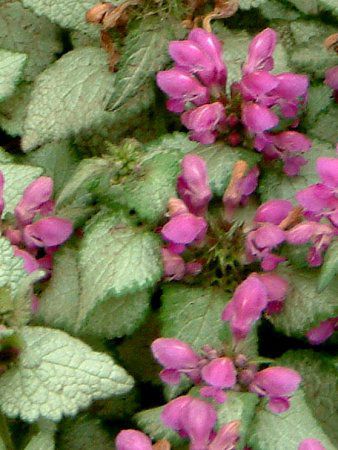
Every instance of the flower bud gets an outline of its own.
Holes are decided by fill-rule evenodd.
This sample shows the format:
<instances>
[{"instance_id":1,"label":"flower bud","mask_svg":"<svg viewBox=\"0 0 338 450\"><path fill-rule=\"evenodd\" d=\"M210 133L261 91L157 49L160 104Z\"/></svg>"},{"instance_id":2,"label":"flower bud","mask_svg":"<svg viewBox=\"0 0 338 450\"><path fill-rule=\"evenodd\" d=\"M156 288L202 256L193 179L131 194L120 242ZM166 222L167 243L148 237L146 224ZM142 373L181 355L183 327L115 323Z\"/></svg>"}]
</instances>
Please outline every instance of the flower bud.
<instances>
[{"instance_id":1,"label":"flower bud","mask_svg":"<svg viewBox=\"0 0 338 450\"><path fill-rule=\"evenodd\" d=\"M278 225L282 222L282 220L286 218L293 208L292 203L286 200L269 200L261 205L257 210L253 220L256 222L266 222Z\"/></svg>"},{"instance_id":2,"label":"flower bud","mask_svg":"<svg viewBox=\"0 0 338 450\"><path fill-rule=\"evenodd\" d=\"M250 73L259 70L264 70L269 71L273 69L274 64L272 56L276 45L277 36L275 31L270 28L267 28L254 37L249 46L248 55L246 62L243 68L243 74Z\"/></svg>"},{"instance_id":3,"label":"flower bud","mask_svg":"<svg viewBox=\"0 0 338 450\"><path fill-rule=\"evenodd\" d=\"M338 327L338 317L332 318L321 322L318 326L313 328L309 331L308 331L306 335L311 345L318 345L326 341L334 332Z\"/></svg>"},{"instance_id":4,"label":"flower bud","mask_svg":"<svg viewBox=\"0 0 338 450\"><path fill-rule=\"evenodd\" d=\"M25 242L28 247L51 247L60 245L69 238L73 230L71 222L65 219L54 217L49 217L47 218L41 219L34 223L25 227L23 233L23 237Z\"/></svg>"},{"instance_id":5,"label":"flower bud","mask_svg":"<svg viewBox=\"0 0 338 450\"><path fill-rule=\"evenodd\" d=\"M170 242L177 244L191 244L193 241L203 239L205 236L207 228L207 223L204 218L193 215L194 214L187 213L172 217L169 222L164 225L162 229L161 233L164 239Z\"/></svg>"},{"instance_id":6,"label":"flower bud","mask_svg":"<svg viewBox=\"0 0 338 450\"><path fill-rule=\"evenodd\" d=\"M170 280L180 280L184 277L185 273L185 263L183 259L180 255L176 254L165 248L162 248L161 252L162 254L162 259L164 267L164 276Z\"/></svg>"},{"instance_id":7,"label":"flower bud","mask_svg":"<svg viewBox=\"0 0 338 450\"><path fill-rule=\"evenodd\" d=\"M143 433L137 430L128 429L130 430L123 430L117 435L116 440L116 450L152 450L152 444L150 439Z\"/></svg>"},{"instance_id":8,"label":"flower bud","mask_svg":"<svg viewBox=\"0 0 338 450\"><path fill-rule=\"evenodd\" d=\"M169 216L172 217L181 214L189 213L189 211L185 203L181 200L173 197L169 199L168 204L168 208Z\"/></svg>"},{"instance_id":9,"label":"flower bud","mask_svg":"<svg viewBox=\"0 0 338 450\"><path fill-rule=\"evenodd\" d=\"M298 450L326 450L325 448L319 440L310 438L309 438L302 440L298 447Z\"/></svg>"}]
</instances>

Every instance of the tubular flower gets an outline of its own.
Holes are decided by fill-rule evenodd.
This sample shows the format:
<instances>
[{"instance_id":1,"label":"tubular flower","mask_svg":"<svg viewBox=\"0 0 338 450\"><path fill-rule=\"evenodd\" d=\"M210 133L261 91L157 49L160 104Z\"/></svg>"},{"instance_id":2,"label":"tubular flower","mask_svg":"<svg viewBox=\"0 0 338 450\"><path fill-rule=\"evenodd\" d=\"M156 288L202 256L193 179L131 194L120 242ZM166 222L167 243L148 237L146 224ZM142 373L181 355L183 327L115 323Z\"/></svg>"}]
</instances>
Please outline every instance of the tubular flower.
<instances>
[{"instance_id":1,"label":"tubular flower","mask_svg":"<svg viewBox=\"0 0 338 450\"><path fill-rule=\"evenodd\" d=\"M147 435L137 430L130 429L126 430L122 430L117 436L115 441L117 450L152 450L152 445L151 441Z\"/></svg>"},{"instance_id":2,"label":"tubular flower","mask_svg":"<svg viewBox=\"0 0 338 450\"><path fill-rule=\"evenodd\" d=\"M308 331L306 335L308 340L310 344L314 345L318 345L324 342L331 337L334 332L338 329L338 317L334 317L336 318L331 318L321 322L318 326Z\"/></svg>"}]
</instances>

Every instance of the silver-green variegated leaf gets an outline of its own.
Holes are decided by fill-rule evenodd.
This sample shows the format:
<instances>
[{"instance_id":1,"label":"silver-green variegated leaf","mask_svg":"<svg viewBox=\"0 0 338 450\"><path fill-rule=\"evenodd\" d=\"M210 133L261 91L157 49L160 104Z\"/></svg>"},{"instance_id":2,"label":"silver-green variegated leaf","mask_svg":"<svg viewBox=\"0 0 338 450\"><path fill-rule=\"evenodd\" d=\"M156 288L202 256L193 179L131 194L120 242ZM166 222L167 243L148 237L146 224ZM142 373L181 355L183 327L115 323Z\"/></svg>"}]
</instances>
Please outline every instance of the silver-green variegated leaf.
<instances>
[{"instance_id":1,"label":"silver-green variegated leaf","mask_svg":"<svg viewBox=\"0 0 338 450\"><path fill-rule=\"evenodd\" d=\"M331 282L334 282L337 277L338 271L338 241L336 240L332 242L324 257L324 260L321 268L320 275L318 281L318 289L320 292L326 288Z\"/></svg>"},{"instance_id":2,"label":"silver-green variegated leaf","mask_svg":"<svg viewBox=\"0 0 338 450\"><path fill-rule=\"evenodd\" d=\"M27 59L27 55L20 53L15 53L0 49L0 101L2 101L13 94L16 85L19 81L25 64Z\"/></svg>"},{"instance_id":3,"label":"silver-green variegated leaf","mask_svg":"<svg viewBox=\"0 0 338 450\"><path fill-rule=\"evenodd\" d=\"M22 147L25 152L50 141L58 140L73 136L83 130L89 129L100 122L105 114L104 109L113 86L114 76L108 69L106 54L102 49L89 47L85 47L68 52L46 70L36 79L27 110L27 115L25 121Z\"/></svg>"},{"instance_id":4,"label":"silver-green variegated leaf","mask_svg":"<svg viewBox=\"0 0 338 450\"><path fill-rule=\"evenodd\" d=\"M32 83L21 83L17 87L13 95L0 103L0 126L5 132L11 136L20 136L23 134L24 118L25 120L26 111L30 98L32 87Z\"/></svg>"},{"instance_id":5,"label":"silver-green variegated leaf","mask_svg":"<svg viewBox=\"0 0 338 450\"><path fill-rule=\"evenodd\" d=\"M42 418L58 422L64 415L73 416L81 409L86 408L93 400L122 394L130 390L133 385L133 379L106 354L95 352L87 345L61 331L39 327L25 327L22 331L22 337L26 343L17 363L13 366L0 378L0 407L4 414L11 418L18 417L22 420L30 423Z\"/></svg>"},{"instance_id":6,"label":"silver-green variegated leaf","mask_svg":"<svg viewBox=\"0 0 338 450\"><path fill-rule=\"evenodd\" d=\"M58 53L62 52L63 48L60 29L44 17L37 17L31 10L24 8L21 2L17 1L10 1L0 5L0 48L14 52L25 53L28 57L23 73L24 80L31 81L52 62L56 59Z\"/></svg>"}]
</instances>

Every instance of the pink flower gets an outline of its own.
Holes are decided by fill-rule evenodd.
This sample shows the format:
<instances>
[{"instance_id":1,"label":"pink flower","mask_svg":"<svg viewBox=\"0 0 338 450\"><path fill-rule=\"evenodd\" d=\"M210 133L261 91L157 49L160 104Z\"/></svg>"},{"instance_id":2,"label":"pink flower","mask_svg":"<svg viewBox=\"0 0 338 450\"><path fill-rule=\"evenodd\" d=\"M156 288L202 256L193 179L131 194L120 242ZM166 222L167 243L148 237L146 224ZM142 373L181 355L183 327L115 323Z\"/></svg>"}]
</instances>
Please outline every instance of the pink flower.
<instances>
[{"instance_id":1,"label":"pink flower","mask_svg":"<svg viewBox=\"0 0 338 450\"><path fill-rule=\"evenodd\" d=\"M331 225L318 223L313 221L307 221L299 224L286 232L286 239L289 244L298 245L304 244L310 241L314 244L309 250L308 257L308 261L311 266L316 267L322 265L322 254L326 251L335 235L335 231Z\"/></svg>"},{"instance_id":2,"label":"pink flower","mask_svg":"<svg viewBox=\"0 0 338 450\"><path fill-rule=\"evenodd\" d=\"M54 217L47 217L39 220L30 225L26 225L23 231L23 236L25 243L29 248L40 247L52 247L57 246L65 242L69 238L72 233L73 229L71 222L65 219Z\"/></svg>"},{"instance_id":3,"label":"pink flower","mask_svg":"<svg viewBox=\"0 0 338 450\"><path fill-rule=\"evenodd\" d=\"M226 117L225 114L225 109L221 102L213 102L215 103L206 104L185 112L181 118L183 124L191 131L190 136L191 139L206 145L211 144L216 140L218 130L224 126Z\"/></svg>"},{"instance_id":4,"label":"pink flower","mask_svg":"<svg viewBox=\"0 0 338 450\"><path fill-rule=\"evenodd\" d=\"M278 86L279 82L276 76L264 71L258 71L244 75L240 83L240 89L243 97L245 101L251 101L253 100L262 104L265 106L270 106L275 103L274 99L270 100L266 95Z\"/></svg>"},{"instance_id":5,"label":"pink flower","mask_svg":"<svg viewBox=\"0 0 338 450\"><path fill-rule=\"evenodd\" d=\"M31 223L36 214L46 215L53 211L54 203L50 200L53 192L53 180L48 177L40 177L34 181L26 188L20 201L15 209L15 216L18 222L23 226Z\"/></svg>"},{"instance_id":6,"label":"pink flower","mask_svg":"<svg viewBox=\"0 0 338 450\"><path fill-rule=\"evenodd\" d=\"M24 268L27 273L31 273L40 268L39 264L35 257L26 251L19 248L15 246L13 246L13 251L15 256L20 257L23 259L24 264Z\"/></svg>"},{"instance_id":7,"label":"pink flower","mask_svg":"<svg viewBox=\"0 0 338 450\"><path fill-rule=\"evenodd\" d=\"M206 211L212 195L209 185L206 162L204 160L196 155L186 155L183 159L181 165L182 170L177 182L177 190L180 196L188 207L190 212L199 216L204 215Z\"/></svg>"},{"instance_id":8,"label":"pink flower","mask_svg":"<svg viewBox=\"0 0 338 450\"><path fill-rule=\"evenodd\" d=\"M309 331L308 331L306 335L310 344L313 345L318 345L324 342L329 338L330 338L334 331L338 329L338 316L321 322L317 327L313 328Z\"/></svg>"},{"instance_id":9,"label":"pink flower","mask_svg":"<svg viewBox=\"0 0 338 450\"><path fill-rule=\"evenodd\" d=\"M277 36L275 31L270 28L267 28L254 37L250 44L248 52L248 56L246 62L243 67L243 75L259 70L264 70L269 71L273 69L274 64L272 56L276 45Z\"/></svg>"},{"instance_id":10,"label":"pink flower","mask_svg":"<svg viewBox=\"0 0 338 450\"><path fill-rule=\"evenodd\" d=\"M309 438L302 440L298 447L298 450L326 450L319 440L310 438Z\"/></svg>"},{"instance_id":11,"label":"pink flower","mask_svg":"<svg viewBox=\"0 0 338 450\"><path fill-rule=\"evenodd\" d=\"M233 421L222 426L211 443L209 445L208 450L234 450L237 442L240 438L239 432L240 426L240 421Z\"/></svg>"},{"instance_id":12,"label":"pink flower","mask_svg":"<svg viewBox=\"0 0 338 450\"><path fill-rule=\"evenodd\" d=\"M273 273L264 273L259 275L259 279L265 286L268 298L268 304L266 310L267 314L274 314L280 312L283 306L284 301L287 295L288 287L288 283L285 279L278 275Z\"/></svg>"},{"instance_id":13,"label":"pink flower","mask_svg":"<svg viewBox=\"0 0 338 450\"><path fill-rule=\"evenodd\" d=\"M196 241L204 239L206 232L207 228L207 224L206 220L202 217L194 216L196 215L189 213L182 214L172 217L163 227L161 233L163 238L167 241L171 242L175 244L190 244Z\"/></svg>"},{"instance_id":14,"label":"pink flower","mask_svg":"<svg viewBox=\"0 0 338 450\"><path fill-rule=\"evenodd\" d=\"M266 307L268 303L268 299L267 292L264 285L256 274L252 274L237 287L231 300L226 306L222 315L222 320L231 322L230 323L231 330L236 340L244 339L248 334L252 326L260 317L263 311Z\"/></svg>"},{"instance_id":15,"label":"pink flower","mask_svg":"<svg viewBox=\"0 0 338 450\"><path fill-rule=\"evenodd\" d=\"M223 60L222 47L221 43L216 36L212 33L210 33L201 28L195 28L190 32L188 37L191 41L195 42L206 55L212 60L216 70L216 74L215 79L212 81L220 85L225 85L227 76L227 70Z\"/></svg>"},{"instance_id":16,"label":"pink flower","mask_svg":"<svg viewBox=\"0 0 338 450\"><path fill-rule=\"evenodd\" d=\"M266 222L278 225L286 218L293 208L292 203L286 200L279 199L277 200L270 200L264 203L258 208L254 217L254 221L263 223Z\"/></svg>"},{"instance_id":17,"label":"pink flower","mask_svg":"<svg viewBox=\"0 0 338 450\"><path fill-rule=\"evenodd\" d=\"M168 70L158 72L157 77L157 84L170 98L167 104L167 106L170 111L179 113L183 112L186 103L191 102L198 106L208 102L209 100L209 94L207 88L200 83L196 78L184 70L177 68L173 68Z\"/></svg>"},{"instance_id":18,"label":"pink flower","mask_svg":"<svg viewBox=\"0 0 338 450\"><path fill-rule=\"evenodd\" d=\"M221 358L217 358L212 360L202 368L201 372L202 378L210 387L205 387L200 390L201 395L206 397L210 397L214 398L217 402L222 403L226 400L226 396L222 390L223 389L230 388L234 386L236 382L236 377L237 373L233 363L231 359L227 357L223 357Z\"/></svg>"},{"instance_id":19,"label":"pink flower","mask_svg":"<svg viewBox=\"0 0 338 450\"><path fill-rule=\"evenodd\" d=\"M185 423L184 412L185 407L192 401L192 397L185 395L186 396L181 396L174 399L164 406L161 416L161 420L166 427L170 428L179 433L180 437L187 437L187 434L184 428Z\"/></svg>"},{"instance_id":20,"label":"pink flower","mask_svg":"<svg viewBox=\"0 0 338 450\"><path fill-rule=\"evenodd\" d=\"M245 126L249 132L254 133L260 133L269 129L273 128L278 125L279 119L277 115L267 107L254 103L245 103L242 108L242 121Z\"/></svg>"},{"instance_id":21,"label":"pink flower","mask_svg":"<svg viewBox=\"0 0 338 450\"><path fill-rule=\"evenodd\" d=\"M166 248L162 248L161 253L162 251L162 259L164 266L164 277L170 280L176 280L174 281L180 280L184 277L186 269L185 268L185 263L182 257L178 254L173 252Z\"/></svg>"},{"instance_id":22,"label":"pink flower","mask_svg":"<svg viewBox=\"0 0 338 450\"><path fill-rule=\"evenodd\" d=\"M250 391L262 396L270 398L268 406L271 411L275 413L285 412L290 407L289 398L298 388L301 381L301 377L298 373L292 369L283 367L276 366L267 368L256 373L253 381L249 387Z\"/></svg>"},{"instance_id":23,"label":"pink flower","mask_svg":"<svg viewBox=\"0 0 338 450\"><path fill-rule=\"evenodd\" d=\"M126 430L122 430L117 436L115 442L117 450L152 450L152 444L150 439L143 433L137 430L130 429Z\"/></svg>"},{"instance_id":24,"label":"pink flower","mask_svg":"<svg viewBox=\"0 0 338 450\"><path fill-rule=\"evenodd\" d=\"M199 377L198 372L196 369L200 359L198 355L193 351L189 345L175 338L158 338L152 343L151 348L153 354L155 358L165 369L160 374L162 380L169 384L175 384L179 383L181 374L184 373L194 380Z\"/></svg>"}]
</instances>

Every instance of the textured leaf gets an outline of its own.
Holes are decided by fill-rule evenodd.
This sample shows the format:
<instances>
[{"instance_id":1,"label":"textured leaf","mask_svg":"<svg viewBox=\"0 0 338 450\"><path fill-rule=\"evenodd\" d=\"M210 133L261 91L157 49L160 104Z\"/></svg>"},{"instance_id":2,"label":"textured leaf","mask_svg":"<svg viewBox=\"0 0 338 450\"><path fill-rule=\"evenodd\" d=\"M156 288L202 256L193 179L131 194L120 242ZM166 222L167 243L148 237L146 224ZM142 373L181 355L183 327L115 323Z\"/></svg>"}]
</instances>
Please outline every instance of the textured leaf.
<instances>
[{"instance_id":1,"label":"textured leaf","mask_svg":"<svg viewBox=\"0 0 338 450\"><path fill-rule=\"evenodd\" d=\"M72 334L88 334L100 337L113 338L132 333L144 318L149 308L150 295L146 290L130 295L109 299L94 309L85 324L79 323L77 327L77 317L81 314L82 305L80 298L80 283L78 265L78 251L69 247L65 246L54 256L53 272L52 277L47 287L43 292L40 298L40 306L37 320L49 326L62 329Z\"/></svg>"},{"instance_id":2,"label":"textured leaf","mask_svg":"<svg viewBox=\"0 0 338 450\"><path fill-rule=\"evenodd\" d=\"M117 74L114 95L110 98L108 109L114 110L123 104L130 98L135 95L142 85L158 71L160 70L169 59L167 51L168 42L173 36L170 22L164 25L163 20L158 16L151 16L135 22L128 33L119 65L119 70Z\"/></svg>"},{"instance_id":3,"label":"textured leaf","mask_svg":"<svg viewBox=\"0 0 338 450\"><path fill-rule=\"evenodd\" d=\"M218 348L222 348L222 336L220 334L226 325L221 319L221 314L230 296L220 289L216 288L205 289L201 288L187 287L183 285L176 284L165 286L162 298L161 319L162 325L162 335L165 337L174 337L189 343L192 347L198 351L206 344ZM227 338L229 341L230 335L229 330Z\"/></svg>"},{"instance_id":4,"label":"textured leaf","mask_svg":"<svg viewBox=\"0 0 338 450\"><path fill-rule=\"evenodd\" d=\"M336 156L335 150L330 143L322 141L314 140L312 143L312 148L305 157L309 162L302 168L299 176L293 177L286 176L281 170L271 170L271 168L267 168L261 175L259 186L259 193L260 191L262 201L264 202L270 199L281 198L287 199L295 202L295 194L300 190L319 181L318 175L316 171L316 159L321 156L332 157Z\"/></svg>"},{"instance_id":5,"label":"textured leaf","mask_svg":"<svg viewBox=\"0 0 338 450\"><path fill-rule=\"evenodd\" d=\"M294 351L290 350L279 359L280 364L293 368L301 374L303 381L303 387L305 394L305 398L312 411L313 416L318 420L324 431L329 437L334 445L338 447L338 432L337 428L338 402L338 384L337 371L329 356L310 350L300 350Z\"/></svg>"},{"instance_id":6,"label":"textured leaf","mask_svg":"<svg viewBox=\"0 0 338 450\"><path fill-rule=\"evenodd\" d=\"M335 278L338 273L338 241L336 240L331 244L324 257L324 260L318 281L318 290L321 291L325 289Z\"/></svg>"},{"instance_id":7,"label":"textured leaf","mask_svg":"<svg viewBox=\"0 0 338 450\"><path fill-rule=\"evenodd\" d=\"M13 213L15 207L21 198L24 191L29 184L43 173L43 169L26 165L12 164L11 163L7 164L0 163L0 171L3 173L5 181L4 192L4 199L5 203L4 214L8 212Z\"/></svg>"},{"instance_id":8,"label":"textured leaf","mask_svg":"<svg viewBox=\"0 0 338 450\"><path fill-rule=\"evenodd\" d=\"M316 121L313 126L309 129L309 133L310 137L313 137L319 139L325 140L329 142L333 145L337 144L338 138L338 127L333 126L332 122L332 118L338 116L338 106L333 101L328 108L327 111L323 112L317 117Z\"/></svg>"},{"instance_id":9,"label":"textured leaf","mask_svg":"<svg viewBox=\"0 0 338 450\"><path fill-rule=\"evenodd\" d=\"M77 157L74 149L67 140L57 143L47 144L24 157L24 161L30 165L37 166L44 169L44 175L51 177L54 183L54 188L53 193L55 197L58 194L72 174L76 165Z\"/></svg>"},{"instance_id":10,"label":"textured leaf","mask_svg":"<svg viewBox=\"0 0 338 450\"><path fill-rule=\"evenodd\" d=\"M248 163L249 167L253 167L260 159L260 155L252 150L247 150L240 148L235 148L227 146L223 144L215 144L211 146L200 146L198 150L194 150L193 153L198 155L204 159L207 163L209 180L212 191L218 196L222 196L230 180L233 168L235 163L240 160L244 160Z\"/></svg>"},{"instance_id":11,"label":"textured leaf","mask_svg":"<svg viewBox=\"0 0 338 450\"><path fill-rule=\"evenodd\" d=\"M74 29L88 33L94 36L98 36L98 31L95 26L86 24L85 15L88 10L98 3L97 0L22 0L24 6L30 8L38 15L42 15L48 17L48 19L64 28ZM114 0L110 3L117 4L120 2Z\"/></svg>"},{"instance_id":12,"label":"textured leaf","mask_svg":"<svg viewBox=\"0 0 338 450\"><path fill-rule=\"evenodd\" d=\"M255 408L258 402L258 398L255 394L240 392L228 392L226 402L220 405L217 405L218 419L218 427L219 427L233 420L241 420L240 433L241 439L238 445L238 450L242 449L247 441L249 428L253 419L255 412Z\"/></svg>"},{"instance_id":13,"label":"textured leaf","mask_svg":"<svg viewBox=\"0 0 338 450\"><path fill-rule=\"evenodd\" d=\"M8 50L27 54L28 58L24 73L24 79L28 81L32 80L53 61L56 59L56 54L62 52L62 43L59 29L44 18L39 18L31 11L23 7L19 1L0 4L0 48Z\"/></svg>"},{"instance_id":14,"label":"textured leaf","mask_svg":"<svg viewBox=\"0 0 338 450\"><path fill-rule=\"evenodd\" d=\"M122 296L151 287L159 280L162 274L162 265L160 251L160 243L158 238L155 234L143 231L130 225L130 221L121 214L108 214L96 216L87 229L82 242L80 254L81 300L82 309L78 319L81 323L96 306L114 296Z\"/></svg>"},{"instance_id":15,"label":"textured leaf","mask_svg":"<svg viewBox=\"0 0 338 450\"><path fill-rule=\"evenodd\" d=\"M170 197L176 197L176 181L180 169L179 164L182 155L177 152L158 154L151 158L149 158L140 166L140 170L135 175L131 181L125 184L126 198L128 206L132 209L135 209L139 217L150 222L156 222L162 219L167 210L168 201Z\"/></svg>"},{"instance_id":16,"label":"textured leaf","mask_svg":"<svg viewBox=\"0 0 338 450\"><path fill-rule=\"evenodd\" d=\"M142 411L138 413L133 417L138 427L148 435L155 441L162 439L168 439L172 445L177 445L182 442L178 435L174 431L170 429L165 427L162 422L160 416L162 412L163 408L162 406Z\"/></svg>"},{"instance_id":17,"label":"textured leaf","mask_svg":"<svg viewBox=\"0 0 338 450\"><path fill-rule=\"evenodd\" d=\"M329 26L318 20L296 20L290 24L292 35L295 41L295 45L293 47L290 62L295 70L317 77L323 78L325 73L326 69L336 64L336 57L334 53L327 51L323 45L323 42L325 38L336 31L334 27Z\"/></svg>"},{"instance_id":18,"label":"textured leaf","mask_svg":"<svg viewBox=\"0 0 338 450\"><path fill-rule=\"evenodd\" d=\"M0 406L3 412L11 418L18 417L27 422L33 422L40 418L44 418L55 421L60 420L63 415L75 415L80 409L88 406L92 400L107 397L124 393L131 389L133 382L130 376L107 355L93 351L85 344L61 331L38 327L25 327L21 333L26 345L21 354L19 362L5 373L0 379Z\"/></svg>"},{"instance_id":19,"label":"textured leaf","mask_svg":"<svg viewBox=\"0 0 338 450\"><path fill-rule=\"evenodd\" d=\"M322 83L318 85L310 87L308 94L308 101L307 105L306 112L303 123L309 133L315 125L320 114L327 111L332 103L332 91L329 87Z\"/></svg>"},{"instance_id":20,"label":"textured leaf","mask_svg":"<svg viewBox=\"0 0 338 450\"><path fill-rule=\"evenodd\" d=\"M270 319L276 328L281 331L290 336L302 337L308 330L317 325L322 321L338 315L337 287L337 283L331 283L322 293L318 293L317 287L318 285L318 272L312 269L306 271L296 270L293 267L285 270L281 271L281 275L288 279L290 286L288 295L281 313L271 316Z\"/></svg>"},{"instance_id":21,"label":"textured leaf","mask_svg":"<svg viewBox=\"0 0 338 450\"><path fill-rule=\"evenodd\" d=\"M111 436L103 426L100 420L88 417L89 416L84 416L75 419L77 420L66 420L62 427L57 443L57 450L94 450L115 450L114 442Z\"/></svg>"},{"instance_id":22,"label":"textured leaf","mask_svg":"<svg viewBox=\"0 0 338 450\"><path fill-rule=\"evenodd\" d=\"M240 9L247 10L252 8L256 8L266 1L267 0L240 0L239 3L239 5Z\"/></svg>"},{"instance_id":23,"label":"textured leaf","mask_svg":"<svg viewBox=\"0 0 338 450\"><path fill-rule=\"evenodd\" d=\"M323 10L326 10L331 12L336 16L338 16L338 5L336 1L337 0L318 0L318 2L320 6Z\"/></svg>"},{"instance_id":24,"label":"textured leaf","mask_svg":"<svg viewBox=\"0 0 338 450\"><path fill-rule=\"evenodd\" d=\"M280 414L274 414L270 412L264 407L257 412L249 437L249 446L254 450L297 450L301 441L307 438L314 438L320 440L326 450L334 450L335 448L323 431L313 416L306 402L303 392L299 390L293 396L291 400L291 407L287 412Z\"/></svg>"},{"instance_id":25,"label":"textured leaf","mask_svg":"<svg viewBox=\"0 0 338 450\"><path fill-rule=\"evenodd\" d=\"M319 10L318 9L318 1L316 0L288 0L289 3L291 3L298 9L305 14L314 15L318 14Z\"/></svg>"},{"instance_id":26,"label":"textured leaf","mask_svg":"<svg viewBox=\"0 0 338 450\"><path fill-rule=\"evenodd\" d=\"M25 151L30 150L49 141L66 138L75 134L84 129L90 128L101 121L108 96L112 89L114 77L108 70L105 52L101 49L86 47L69 52L52 65L37 78L28 107L24 128L22 146Z\"/></svg>"},{"instance_id":27,"label":"textured leaf","mask_svg":"<svg viewBox=\"0 0 338 450\"><path fill-rule=\"evenodd\" d=\"M0 127L8 134L12 136L21 136L23 133L24 120L26 115L26 111L28 104L30 100L30 96L32 88L32 83L21 83L17 88L14 94L10 97L4 101L0 103Z\"/></svg>"},{"instance_id":28,"label":"textured leaf","mask_svg":"<svg viewBox=\"0 0 338 450\"><path fill-rule=\"evenodd\" d=\"M259 6L259 10L264 17L270 20L276 19L289 20L291 21L299 18L300 14L296 9L293 9L277 0L267 0Z\"/></svg>"},{"instance_id":29,"label":"textured leaf","mask_svg":"<svg viewBox=\"0 0 338 450\"><path fill-rule=\"evenodd\" d=\"M4 287L9 289L12 296L16 294L18 290L19 285L24 279L27 275L23 268L23 264L22 259L14 256L12 248L8 240L4 237L0 237L0 287L3 288ZM0 306L2 302L2 298L0 296Z\"/></svg>"},{"instance_id":30,"label":"textured leaf","mask_svg":"<svg viewBox=\"0 0 338 450\"><path fill-rule=\"evenodd\" d=\"M7 97L11 96L13 93L16 85L20 79L27 57L25 54L15 53L0 49L0 101L4 100Z\"/></svg>"}]
</instances>

